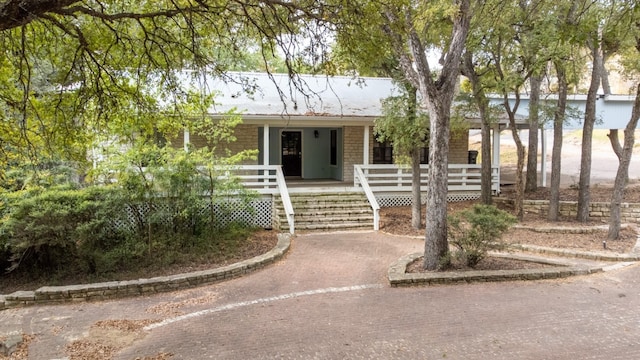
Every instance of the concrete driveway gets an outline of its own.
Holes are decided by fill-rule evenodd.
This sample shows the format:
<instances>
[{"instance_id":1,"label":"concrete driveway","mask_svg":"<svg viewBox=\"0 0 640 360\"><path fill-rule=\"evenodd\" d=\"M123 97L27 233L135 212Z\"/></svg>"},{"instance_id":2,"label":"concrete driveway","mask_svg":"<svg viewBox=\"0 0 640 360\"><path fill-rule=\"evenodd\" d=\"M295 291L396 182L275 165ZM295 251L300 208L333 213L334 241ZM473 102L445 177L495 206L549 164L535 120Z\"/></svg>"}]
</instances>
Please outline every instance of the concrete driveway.
<instances>
[{"instance_id":1,"label":"concrete driveway","mask_svg":"<svg viewBox=\"0 0 640 360\"><path fill-rule=\"evenodd\" d=\"M254 274L210 286L145 297L101 302L11 309L0 312L0 334L16 330L36 335L29 348L30 359L68 359L65 347L72 342L101 344L118 350L113 359L132 359L163 355L173 359L341 359L346 358L447 359L640 359L640 268L635 266L594 275L558 280L402 288L389 288L385 275L389 264L408 253L422 250L422 240L368 232L303 235L294 239L290 252L284 259ZM96 324L119 320L148 326L137 331L99 328ZM94 358L109 358L98 352Z\"/></svg>"}]
</instances>

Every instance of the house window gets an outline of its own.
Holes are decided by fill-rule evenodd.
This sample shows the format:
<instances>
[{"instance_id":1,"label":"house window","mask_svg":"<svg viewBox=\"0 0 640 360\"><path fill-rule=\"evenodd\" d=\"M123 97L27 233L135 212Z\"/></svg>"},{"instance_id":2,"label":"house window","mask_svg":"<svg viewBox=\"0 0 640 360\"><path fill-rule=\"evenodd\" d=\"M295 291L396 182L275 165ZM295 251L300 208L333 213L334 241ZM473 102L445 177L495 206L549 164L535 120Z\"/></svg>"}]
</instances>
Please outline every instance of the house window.
<instances>
[{"instance_id":1,"label":"house window","mask_svg":"<svg viewBox=\"0 0 640 360\"><path fill-rule=\"evenodd\" d=\"M429 148L427 147L423 147L420 151L420 163L423 164L429 164Z\"/></svg>"},{"instance_id":2,"label":"house window","mask_svg":"<svg viewBox=\"0 0 640 360\"><path fill-rule=\"evenodd\" d=\"M373 155L373 164L393 164L393 146L391 142L378 142L374 142ZM428 146L420 148L420 164L429 164L429 150Z\"/></svg>"},{"instance_id":3,"label":"house window","mask_svg":"<svg viewBox=\"0 0 640 360\"><path fill-rule=\"evenodd\" d=\"M330 164L333 165L337 165L337 130L331 130L330 133Z\"/></svg>"},{"instance_id":4,"label":"house window","mask_svg":"<svg viewBox=\"0 0 640 360\"><path fill-rule=\"evenodd\" d=\"M383 142L379 142L375 141L373 149L373 164L393 164L393 148L391 143L387 141Z\"/></svg>"}]
</instances>

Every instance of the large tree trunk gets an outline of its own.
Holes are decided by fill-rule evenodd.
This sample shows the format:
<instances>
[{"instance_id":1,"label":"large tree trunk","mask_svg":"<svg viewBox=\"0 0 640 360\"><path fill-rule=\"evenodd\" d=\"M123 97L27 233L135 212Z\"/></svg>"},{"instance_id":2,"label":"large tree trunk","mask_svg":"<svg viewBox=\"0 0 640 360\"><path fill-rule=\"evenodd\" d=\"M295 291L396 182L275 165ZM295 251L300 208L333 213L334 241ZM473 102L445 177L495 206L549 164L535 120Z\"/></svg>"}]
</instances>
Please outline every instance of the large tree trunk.
<instances>
[{"instance_id":1,"label":"large tree trunk","mask_svg":"<svg viewBox=\"0 0 640 360\"><path fill-rule=\"evenodd\" d=\"M602 58L598 47L595 43L592 50L593 66L590 86L588 91L585 109L585 114L582 137L581 160L579 180L579 186L577 216L577 221L586 222L589 220L590 194L590 184L592 153L592 143L593 131L596 119L596 108L597 92L600 85L600 71Z\"/></svg>"},{"instance_id":2,"label":"large tree trunk","mask_svg":"<svg viewBox=\"0 0 640 360\"><path fill-rule=\"evenodd\" d=\"M567 104L568 86L564 65L558 61L555 65L559 91L558 96L558 100L554 116L554 136L552 154L552 165L550 181L550 193L548 219L551 221L559 221L559 209L561 173L561 154L563 139L563 126Z\"/></svg>"},{"instance_id":3,"label":"large tree trunk","mask_svg":"<svg viewBox=\"0 0 640 360\"><path fill-rule=\"evenodd\" d=\"M638 124L640 116L640 83L637 88L635 100L631 118L624 131L624 143L614 184L611 203L611 211L609 223L609 229L607 238L613 240L619 238L621 223L620 209L623 198L628 176L628 171L635 141L634 136L634 132Z\"/></svg>"},{"instance_id":4,"label":"large tree trunk","mask_svg":"<svg viewBox=\"0 0 640 360\"><path fill-rule=\"evenodd\" d=\"M413 229L419 229L421 226L421 219L422 221L421 210L422 205L421 202L420 179L421 176L420 161L420 153L419 149L415 149L411 152L412 164L412 217L411 221Z\"/></svg>"},{"instance_id":5,"label":"large tree trunk","mask_svg":"<svg viewBox=\"0 0 640 360\"><path fill-rule=\"evenodd\" d=\"M430 160L428 182L426 216L425 226L426 226L425 240L424 269L438 269L441 260L448 252L447 223L448 164L449 141L450 125L449 127L450 118L449 107L442 103L433 105L434 109L430 109L430 139L429 156Z\"/></svg>"},{"instance_id":6,"label":"large tree trunk","mask_svg":"<svg viewBox=\"0 0 640 360\"><path fill-rule=\"evenodd\" d=\"M472 14L469 0L455 0L454 5L458 6L458 11L452 18L453 22L448 49L443 56L442 69L435 80L426 55L426 50L410 12L404 12L400 18L391 6L384 14L389 21L383 30L393 39L392 46L406 79L418 88L429 113L430 128L429 155L430 167L428 179L430 184L427 193L425 247L423 268L431 270L437 269L443 256L448 253L447 225L447 201L448 161L450 122L450 110L459 80L461 59L470 26ZM397 32L397 26L404 27L404 32Z\"/></svg>"},{"instance_id":7,"label":"large tree trunk","mask_svg":"<svg viewBox=\"0 0 640 360\"><path fill-rule=\"evenodd\" d=\"M531 89L529 107L529 126L527 164L525 190L527 192L533 192L537 190L538 184L537 180L538 176L537 166L538 166L537 158L538 152L538 131L540 127L539 120L539 108L540 92L542 80L542 76L531 76Z\"/></svg>"}]
</instances>

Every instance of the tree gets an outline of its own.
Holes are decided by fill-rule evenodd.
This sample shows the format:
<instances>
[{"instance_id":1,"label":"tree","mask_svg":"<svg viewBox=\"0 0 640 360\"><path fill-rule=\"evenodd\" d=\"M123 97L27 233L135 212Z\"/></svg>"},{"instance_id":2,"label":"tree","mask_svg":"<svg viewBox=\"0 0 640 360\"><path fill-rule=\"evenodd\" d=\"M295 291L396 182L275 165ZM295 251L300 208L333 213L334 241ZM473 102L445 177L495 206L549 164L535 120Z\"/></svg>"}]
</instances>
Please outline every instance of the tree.
<instances>
[{"instance_id":1,"label":"tree","mask_svg":"<svg viewBox=\"0 0 640 360\"><path fill-rule=\"evenodd\" d=\"M374 130L379 141L392 141L394 150L394 157L396 161L410 163L412 171L412 227L419 229L421 225L421 193L420 189L421 181L420 159L421 151L425 144L428 132L428 117L417 109L417 90L409 84L404 84L404 92L401 96L388 98L383 100L383 115L375 120Z\"/></svg>"},{"instance_id":2,"label":"tree","mask_svg":"<svg viewBox=\"0 0 640 360\"><path fill-rule=\"evenodd\" d=\"M635 141L634 134L640 118L640 84L638 84L636 90L636 95L630 119L624 131L624 146L620 146L617 134L612 131L610 135L611 142L619 159L619 164L615 179L611 202L611 213L609 222L608 239L613 240L619 238L621 224L620 211L628 176L628 170L632 154ZM640 10L635 6L623 7L622 15L623 23L629 24L626 28L632 29L632 33L628 37L635 40L635 44L628 47L624 54L624 64L629 73L637 73L640 69Z\"/></svg>"},{"instance_id":3,"label":"tree","mask_svg":"<svg viewBox=\"0 0 640 360\"><path fill-rule=\"evenodd\" d=\"M552 148L552 165L550 183L550 193L548 217L549 221L558 221L560 209L559 205L560 197L561 163L561 152L563 140L563 128L567 103L568 89L568 84L565 66L564 62L559 59L554 62L558 85L558 98L555 113L554 111L553 130L554 138Z\"/></svg>"},{"instance_id":4,"label":"tree","mask_svg":"<svg viewBox=\"0 0 640 360\"><path fill-rule=\"evenodd\" d=\"M529 117L528 151L527 152L527 169L525 181L525 192L536 192L538 185L537 159L538 151L538 132L541 126L539 118L539 105L542 81L543 77L539 74L534 74L530 79L530 86Z\"/></svg>"},{"instance_id":5,"label":"tree","mask_svg":"<svg viewBox=\"0 0 640 360\"><path fill-rule=\"evenodd\" d=\"M437 269L440 261L448 252L447 226L447 203L448 159L450 124L450 110L455 95L460 72L460 65L473 11L470 0L457 0L452 2L416 3L388 5L382 10L387 22L383 29L392 39L393 52L398 59L406 79L418 89L429 116L429 157L430 163L429 186L427 193L425 249L423 268L428 269ZM435 39L440 39L439 44L443 44L442 69L435 75L427 57L426 48ZM443 29L450 29L449 35L443 35Z\"/></svg>"},{"instance_id":6,"label":"tree","mask_svg":"<svg viewBox=\"0 0 640 360\"><path fill-rule=\"evenodd\" d=\"M382 30L382 20L379 9L375 9L361 20L351 22L342 26L336 37L336 44L333 49L329 68L336 71L349 74L381 76L391 77L403 93L399 96L383 99L383 115L375 120L374 131L379 141L388 141L393 144L394 152L394 161L410 163L412 172L412 216L411 221L412 227L419 229L422 223L421 204L421 174L420 159L421 151L425 144L425 137L427 133L428 124L424 115L419 109L417 90L411 83L407 81L399 67L398 61L391 52L391 40Z\"/></svg>"},{"instance_id":7,"label":"tree","mask_svg":"<svg viewBox=\"0 0 640 360\"><path fill-rule=\"evenodd\" d=\"M590 198L589 194L591 170L592 139L594 126L597 119L596 112L596 102L599 97L598 92L601 84L606 95L610 93L610 89L604 64L607 58L615 54L620 48L626 33L633 27L621 17L629 12L625 9L629 5L624 1L591 1L584 20L585 25L582 31L587 34L585 41L586 46L590 52L592 61L590 83L587 95L583 128L577 216L578 221L586 222L589 218Z\"/></svg>"},{"instance_id":8,"label":"tree","mask_svg":"<svg viewBox=\"0 0 640 360\"><path fill-rule=\"evenodd\" d=\"M490 73L485 69L480 69L480 66L474 62L472 50L468 45L463 57L462 74L468 78L471 85L472 97L477 109L481 124L481 202L486 205L491 205L492 201L492 171L491 148L491 132L492 118L489 100L485 92L485 86L482 82L482 77Z\"/></svg>"},{"instance_id":9,"label":"tree","mask_svg":"<svg viewBox=\"0 0 640 360\"><path fill-rule=\"evenodd\" d=\"M186 100L185 70L194 70L193 74L203 74L222 76L250 51L260 53L268 72L272 69L271 61L277 53L284 54L284 67L292 74L301 62L310 58L310 48L297 36L320 39L325 28L322 19L338 8L328 4L319 7L313 1L285 2L270 0L217 2L213 1L165 0L137 3L117 1L95 2L39 0L35 1L9 0L0 3L0 138L3 144L0 160L5 164L30 160L34 162L61 156L82 163L95 134L143 134L153 131L158 114L170 112L172 105ZM314 40L314 51L325 43ZM248 91L254 90L251 83L244 82Z\"/></svg>"},{"instance_id":10,"label":"tree","mask_svg":"<svg viewBox=\"0 0 640 360\"><path fill-rule=\"evenodd\" d=\"M557 3L554 9L556 27L559 35L553 38L553 46L557 47L556 53L551 62L555 71L557 86L557 100L553 116L553 127L554 139L552 147L552 168L550 180L550 193L548 219L552 221L558 221L560 209L560 193L562 148L563 136L563 127L567 118L567 101L569 86L578 82L578 77L582 70L580 56L580 51L582 44L581 30L578 25L581 20L580 16L583 12L579 7L579 2L563 2Z\"/></svg>"}]
</instances>

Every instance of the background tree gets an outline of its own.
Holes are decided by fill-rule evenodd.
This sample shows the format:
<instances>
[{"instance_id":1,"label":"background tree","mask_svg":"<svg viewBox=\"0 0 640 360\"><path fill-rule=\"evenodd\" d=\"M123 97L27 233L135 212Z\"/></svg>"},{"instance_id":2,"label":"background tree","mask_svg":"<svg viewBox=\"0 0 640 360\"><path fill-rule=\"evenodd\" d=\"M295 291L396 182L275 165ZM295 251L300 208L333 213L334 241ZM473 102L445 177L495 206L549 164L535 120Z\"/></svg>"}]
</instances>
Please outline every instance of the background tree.
<instances>
[{"instance_id":1,"label":"background tree","mask_svg":"<svg viewBox=\"0 0 640 360\"><path fill-rule=\"evenodd\" d=\"M419 229L421 225L421 196L420 185L421 169L420 171L421 150L425 145L428 133L428 117L417 108L417 90L409 84L404 84L404 95L383 99L383 115L374 121L374 130L379 141L389 141L393 143L394 155L394 160L400 163L410 163L412 171L412 227Z\"/></svg>"},{"instance_id":2,"label":"background tree","mask_svg":"<svg viewBox=\"0 0 640 360\"><path fill-rule=\"evenodd\" d=\"M557 101L553 115L553 138L549 206L548 219L552 221L558 221L560 212L560 194L563 129L565 123L567 110L567 99L570 84L576 84L576 69L567 64L575 64L577 59L576 55L580 48L575 44L580 42L576 30L579 19L578 2L557 2L553 12L558 31L553 43L557 50L552 62L557 84Z\"/></svg>"},{"instance_id":3,"label":"background tree","mask_svg":"<svg viewBox=\"0 0 640 360\"><path fill-rule=\"evenodd\" d=\"M635 139L634 135L640 118L640 84L637 84L636 91L636 96L630 119L624 131L624 145L620 146L617 134L610 134L610 139L619 159L619 164L614 183L611 204L611 211L608 234L607 238L613 240L619 238L621 223L620 211L621 209L621 203L624 197L624 190L627 183L629 166L632 156ZM623 51L623 63L628 73L636 76L640 70L640 9L632 4L624 1L620 10L621 22L627 26L622 25L621 29L630 29L629 33L624 32L625 36L618 37L624 44L624 39L632 39L631 46L620 45L626 51Z\"/></svg>"},{"instance_id":4,"label":"background tree","mask_svg":"<svg viewBox=\"0 0 640 360\"><path fill-rule=\"evenodd\" d=\"M485 91L485 85L482 80L483 76L488 75L489 71L480 64L474 60L473 51L468 44L466 50L463 56L462 70L462 74L468 78L471 86L472 100L474 102L481 125L481 202L486 205L492 204L492 167L491 144L491 127L494 122L489 101Z\"/></svg>"},{"instance_id":5,"label":"background tree","mask_svg":"<svg viewBox=\"0 0 640 360\"><path fill-rule=\"evenodd\" d=\"M279 66L272 63L275 53L283 54L284 68L292 74L302 61L314 61L310 54L323 47L324 42L315 40L313 50L301 37L320 39L326 28L322 19L335 9L329 4L319 7L312 1L289 3L274 1L191 1L187 0L143 2L19 1L9 0L0 3L0 138L3 144L0 160L5 163L29 160L34 163L58 156L82 164L94 136L101 133L138 134L154 127L142 122L154 122L157 115L188 92L184 85L189 74L204 73L225 78L224 73L243 61L247 52L259 53L268 72ZM249 92L253 90L251 82L243 82ZM182 70L196 70L191 73Z\"/></svg>"},{"instance_id":6,"label":"background tree","mask_svg":"<svg viewBox=\"0 0 640 360\"><path fill-rule=\"evenodd\" d=\"M629 30L628 23L620 17L624 13L625 1L585 1L584 8L585 15L582 24L581 31L585 34L584 43L590 54L592 62L589 88L588 88L582 136L582 145L578 193L577 221L586 222L589 218L590 196L589 192L590 186L593 130L597 119L596 110L596 103L599 97L598 92L602 84L602 89L610 92L606 71L604 65L607 57L614 55L620 47L622 35Z\"/></svg>"},{"instance_id":7,"label":"background tree","mask_svg":"<svg viewBox=\"0 0 640 360\"><path fill-rule=\"evenodd\" d=\"M436 269L439 265L439 260L448 253L447 224L447 204L448 160L451 108L458 84L463 50L470 26L473 11L470 0L457 0L452 3L443 1L386 5L382 10L387 22L383 28L392 40L393 52L398 59L406 79L418 89L428 113L430 126L429 153L430 166L426 210L426 228L424 262L424 269ZM442 51L441 72L435 74L428 60L426 50L429 45L438 46Z\"/></svg>"},{"instance_id":8,"label":"background tree","mask_svg":"<svg viewBox=\"0 0 640 360\"><path fill-rule=\"evenodd\" d=\"M394 150L394 161L409 163L411 167L412 177L412 227L419 229L422 223L421 177L420 158L422 149L425 145L425 137L427 133L428 123L424 114L420 111L416 88L406 80L397 60L391 50L391 40L383 31L383 19L378 8L365 8L360 11L366 11L367 15L343 25L336 35L336 44L332 51L328 67L331 72L350 74L357 76L380 76L391 77L398 86L403 95L389 98L383 100L383 116L376 119L374 125L374 131L378 140L392 143Z\"/></svg>"}]
</instances>

